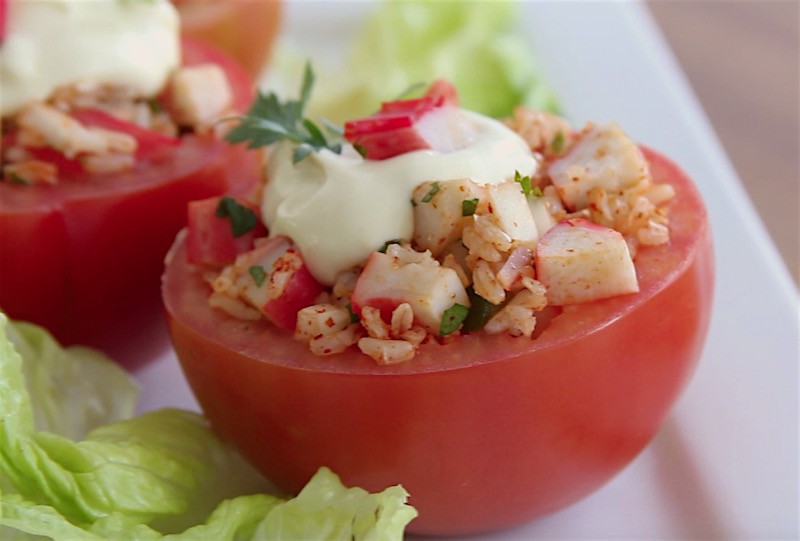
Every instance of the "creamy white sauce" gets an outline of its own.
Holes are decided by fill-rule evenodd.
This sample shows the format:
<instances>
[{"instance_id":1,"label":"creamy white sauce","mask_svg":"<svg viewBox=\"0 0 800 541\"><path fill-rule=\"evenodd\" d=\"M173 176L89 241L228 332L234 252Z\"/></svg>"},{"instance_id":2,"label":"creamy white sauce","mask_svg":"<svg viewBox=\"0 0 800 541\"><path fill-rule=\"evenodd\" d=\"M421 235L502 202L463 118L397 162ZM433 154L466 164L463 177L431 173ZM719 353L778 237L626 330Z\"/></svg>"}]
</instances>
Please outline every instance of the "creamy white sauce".
<instances>
[{"instance_id":1,"label":"creamy white sauce","mask_svg":"<svg viewBox=\"0 0 800 541\"><path fill-rule=\"evenodd\" d=\"M27 103L46 99L56 87L71 84L111 84L131 87L143 95L154 95L163 87L170 73L180 63L179 21L176 9L167 0L13 0L9 3L5 39L0 48L0 107L3 116L14 114Z\"/></svg>"},{"instance_id":2,"label":"creamy white sauce","mask_svg":"<svg viewBox=\"0 0 800 541\"><path fill-rule=\"evenodd\" d=\"M275 148L267 165L267 183L263 194L262 213L271 235L286 234L297 244L310 271L320 282L331 285L338 273L361 263L390 239L411 239L413 232L413 208L410 201L414 188L422 182L431 180L444 181L468 177L478 183L498 183L514 178L515 171L525 174L532 174L537 167L537 162L524 140L500 122L471 112L461 111L466 127L474 134L464 147L445 153L428 150L420 150L378 161L364 160L350 148L340 156L327 150L312 154L296 164L292 163L293 146L282 142Z\"/></svg>"}]
</instances>

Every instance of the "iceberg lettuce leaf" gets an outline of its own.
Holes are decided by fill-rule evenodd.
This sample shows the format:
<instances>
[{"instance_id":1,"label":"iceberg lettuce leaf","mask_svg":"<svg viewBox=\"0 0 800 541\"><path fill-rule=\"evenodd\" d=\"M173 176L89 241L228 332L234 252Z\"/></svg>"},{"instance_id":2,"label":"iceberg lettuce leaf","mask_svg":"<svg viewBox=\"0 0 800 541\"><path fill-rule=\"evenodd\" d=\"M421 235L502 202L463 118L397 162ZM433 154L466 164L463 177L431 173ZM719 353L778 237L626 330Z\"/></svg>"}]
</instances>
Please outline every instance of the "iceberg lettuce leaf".
<instances>
[{"instance_id":1,"label":"iceberg lettuce leaf","mask_svg":"<svg viewBox=\"0 0 800 541\"><path fill-rule=\"evenodd\" d=\"M16 322L7 329L9 339L23 358L36 360L22 365L25 384L29 394L35 426L39 430L51 432L73 439L82 439L93 427L131 417L140 394L139 387L132 377L113 363L101 352L80 346L62 347L51 334L41 327L23 322Z\"/></svg>"},{"instance_id":2,"label":"iceberg lettuce leaf","mask_svg":"<svg viewBox=\"0 0 800 541\"><path fill-rule=\"evenodd\" d=\"M371 114L378 110L381 101L394 98L413 86L440 78L448 79L457 87L462 107L493 117L509 116L516 105L525 105L555 112L559 106L554 94L543 81L535 58L520 29L516 28L518 3L502 1L384 0L378 3L354 37L343 66L326 72L324 65L318 67L319 81L309 109L309 117L321 116L339 123ZM302 65L296 53L285 47L273 60L278 72L289 70L291 65Z\"/></svg>"},{"instance_id":3,"label":"iceberg lettuce leaf","mask_svg":"<svg viewBox=\"0 0 800 541\"><path fill-rule=\"evenodd\" d=\"M416 511L405 503L408 494L398 486L374 495L357 488L345 488L333 473L322 468L296 499L285 500L271 494L254 494L269 488L265 480L238 456L234 450L214 436L205 419L197 413L175 409L163 409L92 428L84 438L77 441L58 433L38 429L34 420L34 396L26 388L23 364L40 362L43 357L60 356L47 348L61 349L54 341L45 348L27 347L19 340L17 326L0 313L0 516L0 534L10 531L59 539L191 540L196 539L326 539L332 536L350 539L401 539L406 524L416 516ZM82 363L80 354L76 353L74 375L79 378L83 370L97 370L97 363L111 363L88 349L88 362ZM84 408L69 394L55 393L81 412ZM113 365L101 368L115 382L119 368ZM21 342L25 360L14 346Z\"/></svg>"}]
</instances>

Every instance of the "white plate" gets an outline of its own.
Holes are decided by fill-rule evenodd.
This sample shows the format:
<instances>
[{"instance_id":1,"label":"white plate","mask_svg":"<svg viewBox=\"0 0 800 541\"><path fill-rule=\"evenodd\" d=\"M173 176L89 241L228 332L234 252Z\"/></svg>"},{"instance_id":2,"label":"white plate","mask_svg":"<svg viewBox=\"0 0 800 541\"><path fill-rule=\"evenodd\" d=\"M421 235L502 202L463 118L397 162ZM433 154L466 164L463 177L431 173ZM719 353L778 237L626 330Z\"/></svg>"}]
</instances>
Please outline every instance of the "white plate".
<instances>
[{"instance_id":1,"label":"white plate","mask_svg":"<svg viewBox=\"0 0 800 541\"><path fill-rule=\"evenodd\" d=\"M485 539L732 539L799 538L798 520L798 363L799 353L798 294L695 97L643 4L611 2L573 3L524 3L521 24L546 78L559 94L566 113L578 126L585 120L617 120L634 138L671 156L694 178L707 202L714 234L717 265L716 299L709 337L697 374L653 443L628 468L598 492L566 510L515 529L492 534ZM362 2L331 3L291 2L286 33L309 50L335 56L368 7ZM137 374L144 387L143 410L164 406L197 407L170 352Z\"/></svg>"}]
</instances>

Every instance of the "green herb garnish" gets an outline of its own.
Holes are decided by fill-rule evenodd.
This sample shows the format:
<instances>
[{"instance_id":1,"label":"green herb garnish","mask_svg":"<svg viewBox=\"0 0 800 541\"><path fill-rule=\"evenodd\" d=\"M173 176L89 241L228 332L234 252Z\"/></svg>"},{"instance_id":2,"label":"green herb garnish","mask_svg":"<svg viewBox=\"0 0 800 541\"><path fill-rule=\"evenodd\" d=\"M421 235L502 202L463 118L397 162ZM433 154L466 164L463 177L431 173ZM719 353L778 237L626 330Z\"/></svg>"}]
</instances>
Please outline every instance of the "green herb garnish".
<instances>
[{"instance_id":1,"label":"green herb garnish","mask_svg":"<svg viewBox=\"0 0 800 541\"><path fill-rule=\"evenodd\" d=\"M565 143L565 137L563 132L559 131L553 138L550 145L551 151L555 154L559 154L563 150Z\"/></svg>"},{"instance_id":2,"label":"green herb garnish","mask_svg":"<svg viewBox=\"0 0 800 541\"><path fill-rule=\"evenodd\" d=\"M260 287L264 282L266 278L266 272L262 266L255 265L249 267L248 271L251 276L257 287Z\"/></svg>"},{"instance_id":3,"label":"green herb garnish","mask_svg":"<svg viewBox=\"0 0 800 541\"><path fill-rule=\"evenodd\" d=\"M310 120L304 117L304 111L310 95L314 80L314 76L310 64L306 64L299 100L288 100L282 103L274 92L264 94L260 92L247 114L236 118L241 122L224 137L228 142L235 143L247 142L250 149L269 145L281 141L289 141L296 144L293 156L295 164L313 152L327 149L341 154L341 143L328 142L321 129Z\"/></svg>"},{"instance_id":4,"label":"green herb garnish","mask_svg":"<svg viewBox=\"0 0 800 541\"><path fill-rule=\"evenodd\" d=\"M537 198L543 197L543 192L539 186L534 186L530 194Z\"/></svg>"},{"instance_id":5,"label":"green herb garnish","mask_svg":"<svg viewBox=\"0 0 800 541\"><path fill-rule=\"evenodd\" d=\"M514 181L520 184L522 191L526 197L531 194L532 186L531 180L530 176L522 176L519 171L515 171Z\"/></svg>"},{"instance_id":6,"label":"green herb garnish","mask_svg":"<svg viewBox=\"0 0 800 541\"><path fill-rule=\"evenodd\" d=\"M469 312L463 323L463 330L466 332L473 332L482 329L485 325L502 307L502 305L495 305L479 295L471 287L466 290L470 300L470 307Z\"/></svg>"},{"instance_id":7,"label":"green herb garnish","mask_svg":"<svg viewBox=\"0 0 800 541\"><path fill-rule=\"evenodd\" d=\"M445 311L442 317L439 334L443 337L457 330L466 317L469 312L469 307L456 303Z\"/></svg>"},{"instance_id":8,"label":"green herb garnish","mask_svg":"<svg viewBox=\"0 0 800 541\"><path fill-rule=\"evenodd\" d=\"M440 185L438 181L434 181L431 186L430 190L428 192L420 201L424 203L430 202L434 195L440 191Z\"/></svg>"},{"instance_id":9,"label":"green herb garnish","mask_svg":"<svg viewBox=\"0 0 800 541\"><path fill-rule=\"evenodd\" d=\"M476 211L479 201L478 197L473 199L462 200L462 215L464 217L473 215Z\"/></svg>"},{"instance_id":10,"label":"green herb garnish","mask_svg":"<svg viewBox=\"0 0 800 541\"><path fill-rule=\"evenodd\" d=\"M229 218L231 225L231 230L234 237L240 237L255 228L258 223L258 218L253 210L241 204L231 197L223 196L220 199L215 212L216 216L222 218Z\"/></svg>"},{"instance_id":11,"label":"green herb garnish","mask_svg":"<svg viewBox=\"0 0 800 541\"><path fill-rule=\"evenodd\" d=\"M164 111L163 107L160 102L156 99L151 99L146 102L151 113L158 114Z\"/></svg>"}]
</instances>

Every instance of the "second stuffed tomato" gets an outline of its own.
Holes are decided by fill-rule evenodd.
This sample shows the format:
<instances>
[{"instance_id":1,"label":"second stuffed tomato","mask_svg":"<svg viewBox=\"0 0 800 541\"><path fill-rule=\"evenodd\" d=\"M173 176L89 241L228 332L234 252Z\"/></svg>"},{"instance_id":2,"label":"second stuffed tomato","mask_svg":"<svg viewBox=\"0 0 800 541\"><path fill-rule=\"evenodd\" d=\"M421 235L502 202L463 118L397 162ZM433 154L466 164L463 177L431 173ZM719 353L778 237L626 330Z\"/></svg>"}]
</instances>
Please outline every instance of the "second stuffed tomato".
<instances>
[{"instance_id":1,"label":"second stuffed tomato","mask_svg":"<svg viewBox=\"0 0 800 541\"><path fill-rule=\"evenodd\" d=\"M296 492L320 465L333 468L347 483L375 490L401 482L419 513L409 531L428 534L470 534L516 524L557 510L593 492L628 464L652 438L696 366L708 326L713 288L713 257L705 207L690 179L666 157L637 145L614 124L573 131L563 120L523 108L505 124L458 109L453 88L437 82L423 98L386 102L377 115L347 123L344 134L353 146L306 152L281 142L270 156L260 211L270 235L258 221L258 208L230 199L193 203L187 234L178 238L168 258L162 286L172 339L190 385L213 426L282 489ZM228 208L223 219L213 209Z\"/></svg>"},{"instance_id":2,"label":"second stuffed tomato","mask_svg":"<svg viewBox=\"0 0 800 541\"><path fill-rule=\"evenodd\" d=\"M224 193L246 194L257 184L259 156L223 141L214 122L216 117L245 110L255 93L251 77L237 63L213 47L190 38L178 39L177 15L169 4L100 3L87 15L77 3L67 4L62 26L86 24L91 17L102 17L105 9L128 10L132 25L151 15L138 11L163 9L174 22L174 37L167 37L165 43L175 43L181 60L154 95L142 95L126 83L105 83L103 77L114 71L102 67L112 53L105 51L94 66L89 56L74 79L54 77L50 91L33 91L42 81L23 81L10 90L21 96L12 111L3 111L3 177L0 192L0 308L14 318L32 321L48 328L61 342L94 345L122 358L144 356L133 352L159 332L158 281L164 256L176 232L185 224L185 208L188 201ZM47 4L10 2L4 44L5 78L14 68L14 44L23 44L46 53ZM116 35L146 40L143 28L116 28ZM145 58L147 44L144 40L136 54ZM136 57L127 46L120 54ZM74 41L52 47L79 46ZM155 53L169 56L169 46Z\"/></svg>"}]
</instances>

